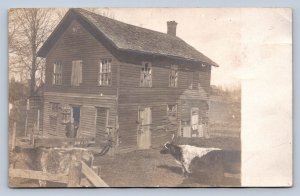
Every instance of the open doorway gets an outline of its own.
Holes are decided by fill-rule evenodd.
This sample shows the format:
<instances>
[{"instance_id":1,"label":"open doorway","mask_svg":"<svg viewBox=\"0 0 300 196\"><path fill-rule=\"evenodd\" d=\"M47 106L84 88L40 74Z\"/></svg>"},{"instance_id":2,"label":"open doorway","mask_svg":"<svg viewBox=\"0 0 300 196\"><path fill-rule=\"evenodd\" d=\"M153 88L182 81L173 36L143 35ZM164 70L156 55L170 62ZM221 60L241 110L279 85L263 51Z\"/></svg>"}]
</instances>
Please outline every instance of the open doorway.
<instances>
[{"instance_id":1,"label":"open doorway","mask_svg":"<svg viewBox=\"0 0 300 196\"><path fill-rule=\"evenodd\" d=\"M74 129L74 133L73 137L76 138L77 136L80 123L80 107L78 106L72 106L72 111L71 118L72 116L71 123L73 123Z\"/></svg>"}]
</instances>

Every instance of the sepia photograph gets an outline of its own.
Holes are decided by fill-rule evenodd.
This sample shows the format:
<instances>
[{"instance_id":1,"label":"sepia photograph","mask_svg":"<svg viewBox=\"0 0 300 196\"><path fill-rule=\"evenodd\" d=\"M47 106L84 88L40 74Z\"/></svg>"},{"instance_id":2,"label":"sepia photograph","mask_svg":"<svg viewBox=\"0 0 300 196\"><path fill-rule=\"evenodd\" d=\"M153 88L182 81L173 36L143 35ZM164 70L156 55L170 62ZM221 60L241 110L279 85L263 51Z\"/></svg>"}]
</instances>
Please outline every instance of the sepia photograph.
<instances>
[{"instance_id":1,"label":"sepia photograph","mask_svg":"<svg viewBox=\"0 0 300 196\"><path fill-rule=\"evenodd\" d=\"M281 8L257 9L237 8L72 8L68 9L50 8L13 8L8 11L9 23L8 51L9 63L9 187L194 187L244 187L242 169L249 166L242 159L243 150L253 152L241 145L249 146L249 142L244 142L242 135L248 136L248 123L255 124L249 116L250 112L247 98L254 100L259 97L259 90L253 94L245 80L252 81L255 74L264 73L257 69L243 66L246 60L254 60L246 57L252 42L259 43L273 42L277 38L284 40L291 40L291 13L289 9ZM257 65L261 65L265 58L273 60L276 49L264 46L253 49L263 56L255 59ZM247 30L250 26L258 29L263 28L262 35L253 30ZM290 44L282 55L291 55ZM291 133L290 121L285 124L287 133ZM293 67L288 63L283 65L289 68L282 73L287 73ZM291 119L290 113L285 113L287 120ZM293 83L287 78L288 86ZM292 170L291 166L285 172Z\"/></svg>"}]
</instances>

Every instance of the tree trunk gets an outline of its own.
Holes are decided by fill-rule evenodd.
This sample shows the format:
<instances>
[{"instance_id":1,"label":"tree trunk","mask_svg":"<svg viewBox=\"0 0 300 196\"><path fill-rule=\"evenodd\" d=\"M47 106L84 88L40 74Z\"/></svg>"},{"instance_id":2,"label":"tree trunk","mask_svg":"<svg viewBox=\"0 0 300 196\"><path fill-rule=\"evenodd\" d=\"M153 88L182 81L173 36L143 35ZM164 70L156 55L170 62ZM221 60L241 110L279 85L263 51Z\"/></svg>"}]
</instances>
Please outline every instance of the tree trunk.
<instances>
[{"instance_id":1,"label":"tree trunk","mask_svg":"<svg viewBox=\"0 0 300 196\"><path fill-rule=\"evenodd\" d=\"M32 62L31 74L29 75L31 75L30 80L30 96L34 96L35 94L36 78L36 59L37 58L33 57Z\"/></svg>"}]
</instances>

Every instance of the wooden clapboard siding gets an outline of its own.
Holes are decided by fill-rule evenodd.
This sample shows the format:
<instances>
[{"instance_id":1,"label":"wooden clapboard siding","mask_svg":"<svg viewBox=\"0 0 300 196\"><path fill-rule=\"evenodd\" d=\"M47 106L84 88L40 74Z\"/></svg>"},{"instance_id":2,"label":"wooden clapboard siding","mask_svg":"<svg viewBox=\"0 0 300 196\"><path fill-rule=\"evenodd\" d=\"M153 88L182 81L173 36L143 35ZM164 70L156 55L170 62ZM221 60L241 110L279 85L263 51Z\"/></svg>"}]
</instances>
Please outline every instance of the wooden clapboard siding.
<instances>
[{"instance_id":1,"label":"wooden clapboard siding","mask_svg":"<svg viewBox=\"0 0 300 196\"><path fill-rule=\"evenodd\" d=\"M76 21L73 21L72 23L61 37L57 42L48 55L46 59L46 87L45 91L56 92L76 92L84 94L95 94L114 95L116 94L117 78L117 70L118 60L99 42ZM111 72L112 70L112 86L98 86L98 82L99 62L101 58L108 58L112 59ZM82 74L83 80L81 86L71 86L72 62L74 60L83 60ZM53 65L55 61L60 61L62 65L62 85L52 85L52 79ZM72 30L75 26L79 28L78 33L73 33Z\"/></svg>"},{"instance_id":2,"label":"wooden clapboard siding","mask_svg":"<svg viewBox=\"0 0 300 196\"><path fill-rule=\"evenodd\" d=\"M150 107L152 114L152 123L150 127L151 135L151 146L156 147L161 145L170 139L172 134L177 132L178 127L172 127L172 129L168 129L169 120L167 117L167 105L164 103L149 103L145 104L119 104L119 113L118 111L119 119L119 127L120 125L119 134L120 138L121 136L120 150L137 149L137 140L138 118L138 111L139 107L141 108L146 107Z\"/></svg>"},{"instance_id":3,"label":"wooden clapboard siding","mask_svg":"<svg viewBox=\"0 0 300 196\"><path fill-rule=\"evenodd\" d=\"M199 83L201 86L206 92L207 93L209 93L210 89L211 73L209 68L209 71L200 71L199 74L200 78L199 76Z\"/></svg>"},{"instance_id":4,"label":"wooden clapboard siding","mask_svg":"<svg viewBox=\"0 0 300 196\"><path fill-rule=\"evenodd\" d=\"M50 118L51 108L51 103L67 104L76 105L80 106L80 112L81 110L80 118L80 122L79 133L78 137L84 136L95 137L96 135L96 123L95 125L96 109L98 107L102 107L109 108L110 112L108 123L114 130L116 121L116 96L102 96L90 95L80 96L80 94L58 93L47 92L44 96L45 103L44 116L43 129L45 135L54 136L58 136L65 137L65 125L60 124L61 114L58 114L57 120L57 124L55 126L50 122L51 116Z\"/></svg>"},{"instance_id":5,"label":"wooden clapboard siding","mask_svg":"<svg viewBox=\"0 0 300 196\"><path fill-rule=\"evenodd\" d=\"M90 106L82 105L80 108L80 124L79 128L78 133L80 136L85 136L95 138L95 118L96 108L92 106Z\"/></svg>"},{"instance_id":6,"label":"wooden clapboard siding","mask_svg":"<svg viewBox=\"0 0 300 196\"><path fill-rule=\"evenodd\" d=\"M119 133L121 137L120 151L132 150L137 148L138 107L150 107L152 112L152 124L150 128L151 132L151 142L152 147L157 147L163 144L170 139L172 134L178 132L182 118L189 121L190 119L191 106L198 107L201 112L199 119L203 116L208 109L205 104L208 98L207 91L204 89L209 89L210 82L207 77L202 79L201 76L210 75L210 68L198 68L194 70L190 65L179 65L178 82L178 87L174 88L169 87L169 78L171 62L162 61L161 63L157 62L152 62L152 87L140 87L140 76L141 64L120 63L120 78L118 102L119 106L118 107L119 124L120 128ZM170 121L167 115L167 104L177 104L178 108L178 114L177 119ZM180 105L180 100L182 100L184 104ZM202 86L199 90L198 86ZM188 99L188 103L184 101ZM184 116L180 116L182 112ZM206 100L202 102L199 100Z\"/></svg>"},{"instance_id":7,"label":"wooden clapboard siding","mask_svg":"<svg viewBox=\"0 0 300 196\"><path fill-rule=\"evenodd\" d=\"M204 66L199 62L193 62L181 59L176 60L163 56L154 56L135 53L123 52L121 53L114 49L110 48L103 37L93 34L90 28L86 24L79 20L74 20L62 35L48 54L46 58L46 81L44 99L43 126L45 135L60 136L65 138L64 127L59 120L61 114L59 114L56 121L49 117L51 111L50 103L70 104L80 106L81 113L80 118L79 136L87 136L96 137L96 141L100 142L104 140L106 126L112 127L114 131L118 125L118 136L120 137L119 152L137 149L137 143L138 111L139 107L150 107L152 114L152 123L150 129L152 146L155 147L164 143L170 139L172 134L177 132L180 126L183 121L190 121L190 115L191 107L198 107L200 112L199 118L205 115L208 108L205 104L208 99L208 94L210 86L210 82L211 66ZM98 86L98 82L99 62L101 58L108 58L112 59L112 86ZM71 86L72 60L83 60L83 83L79 86ZM143 61L151 62L152 66L152 87L140 87L140 73ZM60 61L62 65L62 85L52 85L53 62ZM169 77L171 65L178 65L178 87L169 87ZM178 114L177 119L170 120L167 115L167 104L176 104L178 105ZM107 121L103 110L98 108L106 108L109 112ZM77 27L77 32L73 33L73 27Z\"/></svg>"},{"instance_id":8,"label":"wooden clapboard siding","mask_svg":"<svg viewBox=\"0 0 300 196\"><path fill-rule=\"evenodd\" d=\"M196 99L194 100L182 100L181 103L181 121L184 122L190 123L191 115L191 108L195 107L199 108L199 121L202 117L206 117L207 116L208 108L209 110L207 101L203 100L200 100Z\"/></svg>"},{"instance_id":9,"label":"wooden clapboard siding","mask_svg":"<svg viewBox=\"0 0 300 196\"><path fill-rule=\"evenodd\" d=\"M138 118L138 106L136 105L125 105L119 104L118 110L118 114L119 118L118 117L119 128L119 132L120 142L119 146L121 150L128 149L136 149L137 147L137 126L138 126L137 122Z\"/></svg>"},{"instance_id":10,"label":"wooden clapboard siding","mask_svg":"<svg viewBox=\"0 0 300 196\"><path fill-rule=\"evenodd\" d=\"M155 67L155 64L153 65L152 70L152 87L140 87L140 75L141 65L125 64L120 64L120 76L119 99L119 103L132 103L155 102L161 102L176 101L181 95L185 95L185 98L207 99L208 95L208 91L202 89L198 90L198 84L200 81L204 82L199 85L204 88L209 90L210 81L207 81L206 79L200 80L199 76L205 76L210 74L209 69L207 74L201 73L202 71L197 71L193 72L180 69L178 75L178 88L173 88L169 87L169 76L170 70L168 66L164 67ZM193 85L193 89L188 89L192 83Z\"/></svg>"},{"instance_id":11,"label":"wooden clapboard siding","mask_svg":"<svg viewBox=\"0 0 300 196\"><path fill-rule=\"evenodd\" d=\"M97 110L96 117L96 142L99 143L104 142L106 138L105 139L107 125L108 125L107 119L109 116L109 109L107 108L102 107L95 109Z\"/></svg>"}]
</instances>

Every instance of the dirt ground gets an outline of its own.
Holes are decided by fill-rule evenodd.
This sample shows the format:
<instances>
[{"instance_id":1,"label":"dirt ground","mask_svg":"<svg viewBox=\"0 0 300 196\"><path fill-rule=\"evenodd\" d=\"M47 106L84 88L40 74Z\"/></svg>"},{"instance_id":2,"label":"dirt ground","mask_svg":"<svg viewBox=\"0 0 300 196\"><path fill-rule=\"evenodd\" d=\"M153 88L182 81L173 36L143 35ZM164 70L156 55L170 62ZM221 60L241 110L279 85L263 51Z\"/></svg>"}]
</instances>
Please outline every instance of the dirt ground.
<instances>
[{"instance_id":1,"label":"dirt ground","mask_svg":"<svg viewBox=\"0 0 300 196\"><path fill-rule=\"evenodd\" d=\"M132 152L111 156L107 155L102 157L95 157L94 165L99 166L100 170L99 173L101 178L111 187L199 187L220 186L231 187L240 186L240 178L233 178L225 177L221 184L216 185L207 180L208 176L204 174L196 178L183 176L181 168L175 161L171 155L163 155L159 154L160 148L145 150L137 150ZM188 141L182 140L176 142L181 144L188 143L192 145L206 147L217 147L226 150L240 150L240 143L239 139L227 138L216 138L214 139L192 140ZM17 187L38 187L38 182L35 180L30 180L14 178L15 179L10 179L10 185ZM48 186L64 187L66 185L60 184L48 184ZM238 168L239 172L240 168Z\"/></svg>"},{"instance_id":2,"label":"dirt ground","mask_svg":"<svg viewBox=\"0 0 300 196\"><path fill-rule=\"evenodd\" d=\"M186 178L182 174L181 166L177 164L171 155L162 155L159 153L160 149L143 150L139 150L132 152L118 155L114 157L96 157L94 164L101 167L100 175L110 186L117 187L191 187L199 187L216 186L206 179L208 177L204 174L195 178L190 177ZM217 147L226 150L240 150L240 142L238 139L228 138L227 139L221 138L216 138L212 139L208 139L189 141L182 140L177 142L183 144L187 142L191 143L192 145L206 147ZM228 186L232 187L240 185L240 178L232 178L226 177L219 186Z\"/></svg>"}]
</instances>

